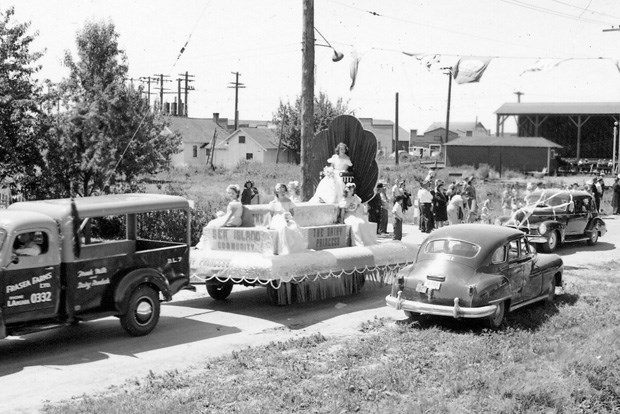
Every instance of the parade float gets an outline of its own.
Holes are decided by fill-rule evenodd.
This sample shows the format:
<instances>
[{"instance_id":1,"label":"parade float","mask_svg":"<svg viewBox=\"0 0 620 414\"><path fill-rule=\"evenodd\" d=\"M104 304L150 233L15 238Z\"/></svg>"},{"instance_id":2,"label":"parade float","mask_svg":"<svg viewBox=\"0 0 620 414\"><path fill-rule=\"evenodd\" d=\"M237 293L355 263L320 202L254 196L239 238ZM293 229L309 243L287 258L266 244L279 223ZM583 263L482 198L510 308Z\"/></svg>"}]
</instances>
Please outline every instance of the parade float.
<instances>
[{"instance_id":1,"label":"parade float","mask_svg":"<svg viewBox=\"0 0 620 414\"><path fill-rule=\"evenodd\" d=\"M282 254L282 233L272 228L273 210L269 204L243 205L241 225L236 227L204 227L200 245L191 250L190 268L193 284L205 283L210 296L217 300L227 299L234 285L265 286L273 304L283 305L349 295L359 292L368 280L381 285L389 282L394 274L414 260L416 246L392 239L376 238L376 223L366 221L358 225L366 235L363 245L355 242L350 225L342 217L342 203L330 202L313 197L310 201L295 203L294 220L306 243L303 250ZM377 142L375 136L369 131L364 130L360 122L353 116L344 115L335 118L328 129L318 133L312 143L310 166L314 188L318 187L327 161L341 142L347 146L353 168L337 173L343 183L355 183L355 191L368 210L377 209L380 202L374 193L379 174L376 156Z\"/></svg>"}]
</instances>

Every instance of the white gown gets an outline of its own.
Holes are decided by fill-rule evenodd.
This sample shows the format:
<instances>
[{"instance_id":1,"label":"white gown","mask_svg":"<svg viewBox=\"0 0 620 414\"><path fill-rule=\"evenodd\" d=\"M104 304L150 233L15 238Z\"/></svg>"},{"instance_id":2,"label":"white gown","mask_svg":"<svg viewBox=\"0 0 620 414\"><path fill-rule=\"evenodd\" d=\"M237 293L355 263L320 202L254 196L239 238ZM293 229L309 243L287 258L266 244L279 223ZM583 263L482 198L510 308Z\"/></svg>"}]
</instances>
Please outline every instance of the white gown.
<instances>
[{"instance_id":1,"label":"white gown","mask_svg":"<svg viewBox=\"0 0 620 414\"><path fill-rule=\"evenodd\" d=\"M293 219L290 211L294 211L294 205L292 201L288 200L282 201L276 199L270 202L270 208L273 214L268 228L278 231L278 236L277 255L283 255L302 251L306 249L306 242L301 231Z\"/></svg>"},{"instance_id":2,"label":"white gown","mask_svg":"<svg viewBox=\"0 0 620 414\"><path fill-rule=\"evenodd\" d=\"M376 239L376 228L363 225L368 222L367 215L364 210L361 199L355 193L354 195L341 199L339 206L344 209L344 223L351 227L351 241L353 246L362 246L374 244Z\"/></svg>"},{"instance_id":3,"label":"white gown","mask_svg":"<svg viewBox=\"0 0 620 414\"><path fill-rule=\"evenodd\" d=\"M352 165L350 158L346 155L342 157L336 154L335 154L326 161L332 166L332 169L327 169L328 172L319 183L317 187L314 195L308 202L321 203L338 203L342 200L345 183L340 175L341 172L346 172ZM333 170L333 173L328 173Z\"/></svg>"}]
</instances>

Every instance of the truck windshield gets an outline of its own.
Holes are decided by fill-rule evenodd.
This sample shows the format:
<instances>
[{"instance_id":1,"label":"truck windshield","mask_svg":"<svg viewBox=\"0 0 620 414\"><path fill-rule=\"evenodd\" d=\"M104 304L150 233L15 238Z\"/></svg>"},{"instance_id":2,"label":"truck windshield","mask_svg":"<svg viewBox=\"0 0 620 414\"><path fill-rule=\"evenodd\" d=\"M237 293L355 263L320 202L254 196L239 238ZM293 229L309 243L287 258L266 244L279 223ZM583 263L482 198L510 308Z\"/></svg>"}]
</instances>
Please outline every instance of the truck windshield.
<instances>
[{"instance_id":1,"label":"truck windshield","mask_svg":"<svg viewBox=\"0 0 620 414\"><path fill-rule=\"evenodd\" d=\"M0 252L2 249L2 247L5 241L7 236L7 232L4 229L0 228Z\"/></svg>"}]
</instances>

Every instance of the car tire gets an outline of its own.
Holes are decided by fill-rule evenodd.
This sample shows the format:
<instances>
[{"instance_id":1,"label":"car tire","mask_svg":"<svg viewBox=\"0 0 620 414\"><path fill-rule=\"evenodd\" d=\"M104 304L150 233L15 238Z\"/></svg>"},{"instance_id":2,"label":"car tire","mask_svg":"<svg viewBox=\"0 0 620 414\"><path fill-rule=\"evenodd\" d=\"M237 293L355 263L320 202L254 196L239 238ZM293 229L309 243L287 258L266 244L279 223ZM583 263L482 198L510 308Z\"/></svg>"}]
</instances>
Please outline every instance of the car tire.
<instances>
[{"instance_id":1,"label":"car tire","mask_svg":"<svg viewBox=\"0 0 620 414\"><path fill-rule=\"evenodd\" d=\"M505 312L506 302L500 302L496 311L493 315L489 316L486 321L486 325L491 329L496 329L500 328L504 321L505 316Z\"/></svg>"},{"instance_id":2,"label":"car tire","mask_svg":"<svg viewBox=\"0 0 620 414\"><path fill-rule=\"evenodd\" d=\"M133 336L143 336L148 334L154 329L158 322L160 314L160 302L158 292L152 287L145 285L140 285L132 292L127 302L125 314L120 316L120 321L121 325L126 332Z\"/></svg>"},{"instance_id":3,"label":"car tire","mask_svg":"<svg viewBox=\"0 0 620 414\"><path fill-rule=\"evenodd\" d=\"M555 251L559 243L559 239L558 232L556 231L552 231L549 235L546 242L540 245L544 253L551 253Z\"/></svg>"},{"instance_id":4,"label":"car tire","mask_svg":"<svg viewBox=\"0 0 620 414\"><path fill-rule=\"evenodd\" d=\"M549 286L549 290L548 295L546 301L549 303L553 303L555 298L555 289L556 287L555 276L553 276L550 281Z\"/></svg>"},{"instance_id":5,"label":"car tire","mask_svg":"<svg viewBox=\"0 0 620 414\"><path fill-rule=\"evenodd\" d=\"M596 228L595 226L590 235L590 236L587 241L587 245L592 246L596 244L598 240L599 234L597 226Z\"/></svg>"},{"instance_id":6,"label":"car tire","mask_svg":"<svg viewBox=\"0 0 620 414\"><path fill-rule=\"evenodd\" d=\"M230 281L228 281L223 283L211 284L206 285L207 291L210 297L216 300L225 300L230 294L233 288L233 283Z\"/></svg>"}]
</instances>

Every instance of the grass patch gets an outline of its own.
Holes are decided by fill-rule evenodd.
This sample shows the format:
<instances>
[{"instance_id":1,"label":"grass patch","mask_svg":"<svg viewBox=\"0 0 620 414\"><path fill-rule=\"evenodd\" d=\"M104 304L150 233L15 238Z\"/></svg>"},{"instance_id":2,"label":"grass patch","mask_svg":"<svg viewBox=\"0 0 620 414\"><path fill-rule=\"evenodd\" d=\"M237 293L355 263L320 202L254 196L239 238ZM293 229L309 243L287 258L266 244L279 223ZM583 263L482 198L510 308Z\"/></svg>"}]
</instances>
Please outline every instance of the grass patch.
<instances>
[{"instance_id":1,"label":"grass patch","mask_svg":"<svg viewBox=\"0 0 620 414\"><path fill-rule=\"evenodd\" d=\"M211 413L374 412L437 413L465 412L510 413L544 413L618 412L620 405L620 283L617 278L620 263L614 262L588 269L566 271L566 287L553 304L539 304L508 314L505 326L500 331L488 331L475 322L431 317L396 323L378 318L365 322L355 336L327 338L320 334L261 347L250 348L208 361L203 367L185 371L177 370L132 381L96 396L85 396L69 402L45 406L45 413L130 413L207 412Z\"/></svg>"}]
</instances>

